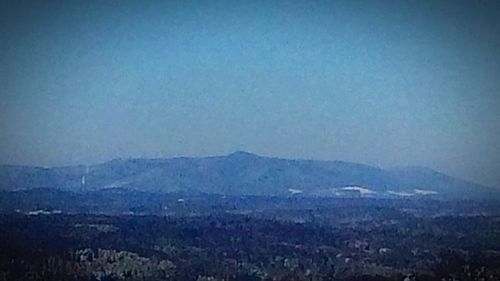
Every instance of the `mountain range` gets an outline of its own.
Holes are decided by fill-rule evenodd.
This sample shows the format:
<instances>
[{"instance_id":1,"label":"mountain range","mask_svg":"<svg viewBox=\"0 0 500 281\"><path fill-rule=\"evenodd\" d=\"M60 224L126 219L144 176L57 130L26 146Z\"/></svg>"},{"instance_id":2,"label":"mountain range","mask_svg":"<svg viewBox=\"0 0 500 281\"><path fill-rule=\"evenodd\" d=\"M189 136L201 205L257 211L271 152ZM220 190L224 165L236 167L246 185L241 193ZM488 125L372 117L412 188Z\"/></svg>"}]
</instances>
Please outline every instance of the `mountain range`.
<instances>
[{"instance_id":1,"label":"mountain range","mask_svg":"<svg viewBox=\"0 0 500 281\"><path fill-rule=\"evenodd\" d=\"M185 192L233 195L299 196L346 196L389 197L432 196L452 198L484 198L499 197L500 192L495 189L455 178L427 168L415 167L392 169L383 169L363 164L338 161L294 160L260 156L255 154L241 151L229 155L193 158L183 157L164 159L118 159L100 164L88 166L44 167L4 165L0 166L0 190L10 191L40 188L52 188L80 192L117 188L158 193Z\"/></svg>"}]
</instances>

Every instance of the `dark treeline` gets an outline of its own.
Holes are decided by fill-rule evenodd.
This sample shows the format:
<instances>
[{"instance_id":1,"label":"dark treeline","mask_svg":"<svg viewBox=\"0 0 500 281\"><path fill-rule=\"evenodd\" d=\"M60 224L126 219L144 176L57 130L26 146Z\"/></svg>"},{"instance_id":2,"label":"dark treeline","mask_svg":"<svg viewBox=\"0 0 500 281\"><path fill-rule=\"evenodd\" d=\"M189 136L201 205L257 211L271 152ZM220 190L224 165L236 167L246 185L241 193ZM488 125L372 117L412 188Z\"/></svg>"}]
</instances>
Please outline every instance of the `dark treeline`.
<instances>
[{"instance_id":1,"label":"dark treeline","mask_svg":"<svg viewBox=\"0 0 500 281\"><path fill-rule=\"evenodd\" d=\"M17 214L1 215L0 223L0 280L236 280L500 280L500 217L492 215L448 215L422 216L420 211L403 208L374 206L361 208L351 203L333 208L299 209L294 208L269 210L244 215L225 212L219 210L202 215L150 216L125 216L45 214L31 215Z\"/></svg>"}]
</instances>

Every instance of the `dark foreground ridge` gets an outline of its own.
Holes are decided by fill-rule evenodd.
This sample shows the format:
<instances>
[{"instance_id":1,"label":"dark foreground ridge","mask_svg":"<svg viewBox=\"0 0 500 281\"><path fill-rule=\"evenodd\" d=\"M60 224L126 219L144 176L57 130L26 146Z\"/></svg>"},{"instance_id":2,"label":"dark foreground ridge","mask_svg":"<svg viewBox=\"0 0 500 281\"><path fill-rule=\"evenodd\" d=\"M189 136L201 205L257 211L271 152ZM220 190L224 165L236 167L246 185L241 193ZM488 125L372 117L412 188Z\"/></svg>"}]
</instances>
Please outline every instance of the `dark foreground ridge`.
<instances>
[{"instance_id":1,"label":"dark foreground ridge","mask_svg":"<svg viewBox=\"0 0 500 281\"><path fill-rule=\"evenodd\" d=\"M210 198L178 198L164 203L162 209L170 212L168 216L149 216L145 210L133 209L128 215L68 214L55 210L46 209L27 213L17 212L0 215L0 280L18 281L41 280L105 280L136 281L143 280L210 281L332 280L391 280L395 281L412 280L500 280L500 209L498 204L446 201L358 199L326 199L251 197L227 200Z\"/></svg>"}]
</instances>

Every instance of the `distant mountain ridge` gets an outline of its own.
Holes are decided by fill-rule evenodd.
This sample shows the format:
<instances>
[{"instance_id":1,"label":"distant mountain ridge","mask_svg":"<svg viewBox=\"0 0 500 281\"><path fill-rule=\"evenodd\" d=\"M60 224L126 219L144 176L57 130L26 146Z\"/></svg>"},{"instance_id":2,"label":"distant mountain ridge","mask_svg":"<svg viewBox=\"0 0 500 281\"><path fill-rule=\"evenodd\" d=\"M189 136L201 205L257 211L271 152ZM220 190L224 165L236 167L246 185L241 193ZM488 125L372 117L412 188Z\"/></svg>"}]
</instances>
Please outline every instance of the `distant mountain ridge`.
<instances>
[{"instance_id":1,"label":"distant mountain ridge","mask_svg":"<svg viewBox=\"0 0 500 281\"><path fill-rule=\"evenodd\" d=\"M195 158L185 157L158 159L118 159L100 164L88 166L76 166L45 168L40 167L0 165L0 190L15 190L45 187L76 191L91 191L112 188L120 188L150 192L164 193L173 192L196 192L235 195L261 195L284 196L294 195L309 196L391 196L400 197L430 195L467 198L498 196L497 190L451 177L427 168L403 168L387 170L363 164L339 161L293 160L262 156L242 151L227 155Z\"/></svg>"}]
</instances>

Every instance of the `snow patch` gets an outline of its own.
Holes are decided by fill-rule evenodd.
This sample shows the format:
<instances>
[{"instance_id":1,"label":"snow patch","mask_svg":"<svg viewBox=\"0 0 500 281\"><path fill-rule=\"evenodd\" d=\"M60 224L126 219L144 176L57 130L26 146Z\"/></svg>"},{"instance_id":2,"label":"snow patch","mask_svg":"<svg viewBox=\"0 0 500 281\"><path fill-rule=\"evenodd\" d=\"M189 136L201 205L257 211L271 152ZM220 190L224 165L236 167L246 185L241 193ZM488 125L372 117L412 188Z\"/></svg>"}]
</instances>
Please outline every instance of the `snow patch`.
<instances>
[{"instance_id":1,"label":"snow patch","mask_svg":"<svg viewBox=\"0 0 500 281\"><path fill-rule=\"evenodd\" d=\"M386 192L389 194L399 196L407 197L415 195L414 193L404 192L388 191Z\"/></svg>"},{"instance_id":2,"label":"snow patch","mask_svg":"<svg viewBox=\"0 0 500 281\"><path fill-rule=\"evenodd\" d=\"M33 211L29 211L28 214L29 215L31 216L36 215L45 215L58 214L62 214L62 211L60 210L53 210L49 211L45 210L37 210Z\"/></svg>"},{"instance_id":3,"label":"snow patch","mask_svg":"<svg viewBox=\"0 0 500 281\"><path fill-rule=\"evenodd\" d=\"M304 192L301 190L290 188L287 190L292 194L300 194Z\"/></svg>"},{"instance_id":4,"label":"snow patch","mask_svg":"<svg viewBox=\"0 0 500 281\"><path fill-rule=\"evenodd\" d=\"M431 190L418 189L414 189L414 193L416 194L423 195L427 195L438 194L438 192Z\"/></svg>"},{"instance_id":5,"label":"snow patch","mask_svg":"<svg viewBox=\"0 0 500 281\"><path fill-rule=\"evenodd\" d=\"M370 194L377 193L374 191L363 187L355 186L348 186L340 188L341 190L350 191L356 191L361 192L359 193L363 195L366 194Z\"/></svg>"},{"instance_id":6,"label":"snow patch","mask_svg":"<svg viewBox=\"0 0 500 281\"><path fill-rule=\"evenodd\" d=\"M407 192L401 191L403 192L391 191L387 191L387 194L395 195L397 196L408 197L418 195L431 195L438 194L438 192L431 190L418 189L414 189L413 192Z\"/></svg>"}]
</instances>

